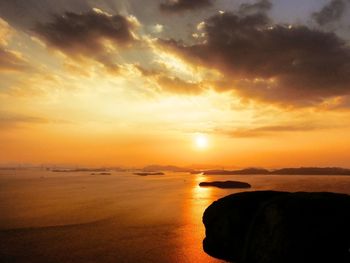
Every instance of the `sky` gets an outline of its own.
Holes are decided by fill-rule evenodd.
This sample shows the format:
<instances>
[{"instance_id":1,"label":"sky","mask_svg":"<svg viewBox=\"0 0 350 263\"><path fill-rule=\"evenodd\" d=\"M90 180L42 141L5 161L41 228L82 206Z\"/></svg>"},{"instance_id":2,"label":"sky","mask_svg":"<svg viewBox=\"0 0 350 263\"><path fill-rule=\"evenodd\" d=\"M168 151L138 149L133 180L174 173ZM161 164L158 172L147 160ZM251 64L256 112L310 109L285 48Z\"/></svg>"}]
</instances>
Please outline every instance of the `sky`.
<instances>
[{"instance_id":1,"label":"sky","mask_svg":"<svg viewBox=\"0 0 350 263\"><path fill-rule=\"evenodd\" d=\"M0 0L0 165L19 164L59 164L93 166L141 166L151 164L194 165L234 167L333 166L350 167L350 0L261 0L255 1L213 0Z\"/></svg>"}]
</instances>

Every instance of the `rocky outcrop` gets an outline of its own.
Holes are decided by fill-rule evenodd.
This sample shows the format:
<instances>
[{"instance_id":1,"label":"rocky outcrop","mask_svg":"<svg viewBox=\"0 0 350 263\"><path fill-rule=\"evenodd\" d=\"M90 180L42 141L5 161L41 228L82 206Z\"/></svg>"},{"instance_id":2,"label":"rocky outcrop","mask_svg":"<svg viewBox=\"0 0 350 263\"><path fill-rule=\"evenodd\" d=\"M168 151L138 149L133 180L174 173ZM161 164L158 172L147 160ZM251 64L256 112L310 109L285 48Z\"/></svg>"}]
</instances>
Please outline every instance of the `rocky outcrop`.
<instances>
[{"instance_id":1,"label":"rocky outcrop","mask_svg":"<svg viewBox=\"0 0 350 263\"><path fill-rule=\"evenodd\" d=\"M243 257L243 252L246 238L256 212L263 203L277 196L285 194L279 192L268 191L264 192L245 192L232 195L223 198L215 202L206 209L203 216L203 220L206 230L206 236L203 242L203 248L208 254L214 257L227 260L240 262Z\"/></svg>"},{"instance_id":2,"label":"rocky outcrop","mask_svg":"<svg viewBox=\"0 0 350 263\"><path fill-rule=\"evenodd\" d=\"M214 187L226 189L233 189L250 188L251 186L251 185L245 182L233 181L215 181L213 182L203 182L199 183L199 186L202 187Z\"/></svg>"},{"instance_id":3,"label":"rocky outcrop","mask_svg":"<svg viewBox=\"0 0 350 263\"><path fill-rule=\"evenodd\" d=\"M206 228L206 237L203 242L204 250L212 256L233 262L242 263L339 263L350 262L350 196L342 194L326 193L293 193L269 191L260 191L234 194L218 200L206 209L203 217L203 221Z\"/></svg>"}]
</instances>

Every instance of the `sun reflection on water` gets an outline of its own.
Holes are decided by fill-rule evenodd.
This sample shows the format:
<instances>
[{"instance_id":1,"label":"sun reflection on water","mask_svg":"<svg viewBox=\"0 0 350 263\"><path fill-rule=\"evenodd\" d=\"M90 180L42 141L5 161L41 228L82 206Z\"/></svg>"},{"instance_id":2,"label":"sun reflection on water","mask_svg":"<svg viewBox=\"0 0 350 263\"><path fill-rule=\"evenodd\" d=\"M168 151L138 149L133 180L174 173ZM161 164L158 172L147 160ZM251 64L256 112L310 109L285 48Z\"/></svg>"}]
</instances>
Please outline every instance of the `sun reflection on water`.
<instances>
[{"instance_id":1,"label":"sun reflection on water","mask_svg":"<svg viewBox=\"0 0 350 263\"><path fill-rule=\"evenodd\" d=\"M213 188L207 187L200 187L199 184L201 182L206 181L206 180L205 176L201 175L200 175L195 178L195 184L192 189L192 198L191 213L194 218L201 218L202 215L206 207L207 207L214 201L213 198Z\"/></svg>"},{"instance_id":2,"label":"sun reflection on water","mask_svg":"<svg viewBox=\"0 0 350 263\"><path fill-rule=\"evenodd\" d=\"M181 260L184 262L221 262L207 255L203 250L202 246L202 242L205 236L205 231L204 226L202 222L202 217L205 210L214 200L213 189L211 188L200 187L199 183L206 180L205 176L201 175L195 175L192 182L191 186L188 192L188 196L187 201L184 208L184 215L186 223L186 227L183 229L183 233L181 241L182 242L181 247L187 248L183 252L186 258Z\"/></svg>"}]
</instances>

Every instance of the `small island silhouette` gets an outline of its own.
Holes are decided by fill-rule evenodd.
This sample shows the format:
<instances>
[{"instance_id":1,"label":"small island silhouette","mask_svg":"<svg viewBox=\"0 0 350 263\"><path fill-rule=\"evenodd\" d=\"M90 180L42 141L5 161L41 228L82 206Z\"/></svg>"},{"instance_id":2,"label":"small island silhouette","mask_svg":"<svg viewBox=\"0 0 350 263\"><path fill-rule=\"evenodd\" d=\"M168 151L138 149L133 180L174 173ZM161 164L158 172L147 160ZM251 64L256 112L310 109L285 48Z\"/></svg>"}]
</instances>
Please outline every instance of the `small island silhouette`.
<instances>
[{"instance_id":1,"label":"small island silhouette","mask_svg":"<svg viewBox=\"0 0 350 263\"><path fill-rule=\"evenodd\" d=\"M158 175L164 175L164 173L162 172L136 172L133 174L141 176Z\"/></svg>"},{"instance_id":2,"label":"small island silhouette","mask_svg":"<svg viewBox=\"0 0 350 263\"><path fill-rule=\"evenodd\" d=\"M199 183L199 186L202 187L214 187L226 189L236 189L245 188L251 188L251 185L247 183L243 182L235 181L216 181L212 182L203 182Z\"/></svg>"}]
</instances>

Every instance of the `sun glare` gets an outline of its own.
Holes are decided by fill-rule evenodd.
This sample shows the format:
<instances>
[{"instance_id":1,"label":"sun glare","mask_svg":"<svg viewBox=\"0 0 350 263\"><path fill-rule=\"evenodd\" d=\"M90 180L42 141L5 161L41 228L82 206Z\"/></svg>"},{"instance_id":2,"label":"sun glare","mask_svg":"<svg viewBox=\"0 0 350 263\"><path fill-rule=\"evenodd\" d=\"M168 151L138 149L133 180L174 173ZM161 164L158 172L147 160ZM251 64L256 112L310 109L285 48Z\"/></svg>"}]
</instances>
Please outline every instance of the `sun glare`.
<instances>
[{"instance_id":1,"label":"sun glare","mask_svg":"<svg viewBox=\"0 0 350 263\"><path fill-rule=\"evenodd\" d=\"M195 137L195 144L198 149L204 149L208 147L208 140L206 136L202 134L197 134Z\"/></svg>"}]
</instances>

